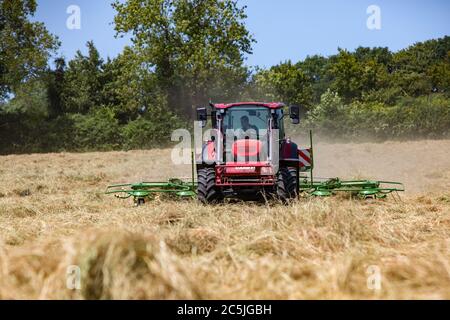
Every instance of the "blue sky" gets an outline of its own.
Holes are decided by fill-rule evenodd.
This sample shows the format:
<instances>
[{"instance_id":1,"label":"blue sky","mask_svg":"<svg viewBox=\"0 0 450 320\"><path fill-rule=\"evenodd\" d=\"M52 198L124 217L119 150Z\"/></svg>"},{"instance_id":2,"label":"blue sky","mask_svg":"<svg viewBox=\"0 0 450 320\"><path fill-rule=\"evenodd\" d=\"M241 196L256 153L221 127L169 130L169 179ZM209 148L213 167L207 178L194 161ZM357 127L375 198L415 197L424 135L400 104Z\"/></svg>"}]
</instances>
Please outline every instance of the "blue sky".
<instances>
[{"instance_id":1,"label":"blue sky","mask_svg":"<svg viewBox=\"0 0 450 320\"><path fill-rule=\"evenodd\" d=\"M351 50L359 46L386 46L395 51L399 50L419 41L450 35L450 1L442 0L419 1L415 0L340 0L240 0L241 5L247 5L247 26L258 42L254 46L253 55L248 57L247 64L267 67L289 59L297 61L313 54L329 55L336 53L338 47ZM85 53L85 43L89 40L93 40L103 57L115 57L125 45L130 43L129 38L116 39L113 25L114 11L109 0L38 0L38 9L34 20L43 21L51 32L59 36L62 43L60 53L70 60L79 48ZM78 5L81 10L81 30L69 30L66 26L66 21L69 16L65 11L69 5ZM365 26L369 16L366 11L369 5L377 5L381 11L381 30L370 30Z\"/></svg>"}]
</instances>

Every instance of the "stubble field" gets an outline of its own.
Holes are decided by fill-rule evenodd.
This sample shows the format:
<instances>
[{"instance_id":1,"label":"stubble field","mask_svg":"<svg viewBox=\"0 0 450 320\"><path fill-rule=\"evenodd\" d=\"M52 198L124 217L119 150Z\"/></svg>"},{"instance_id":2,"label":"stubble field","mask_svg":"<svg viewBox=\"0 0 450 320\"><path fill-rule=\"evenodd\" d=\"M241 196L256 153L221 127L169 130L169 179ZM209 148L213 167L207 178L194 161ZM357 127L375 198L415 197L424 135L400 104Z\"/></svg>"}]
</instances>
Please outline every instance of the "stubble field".
<instances>
[{"instance_id":1,"label":"stubble field","mask_svg":"<svg viewBox=\"0 0 450 320\"><path fill-rule=\"evenodd\" d=\"M190 166L172 166L169 149L160 150L79 154L67 153L0 156L0 299L345 299L376 299L413 298L450 299L450 140L422 141L351 144L319 144L315 151L317 176L351 178L371 178L404 182L407 189L399 201L391 197L385 200L364 201L340 197L321 199L301 199L286 206L279 204L233 203L205 207L195 201L159 199L138 208L133 207L131 200L123 201L103 194L106 185L114 183L161 180L171 177L190 177ZM73 276L78 269L80 273L79 283ZM80 285L79 289L71 290L73 282Z\"/></svg>"}]
</instances>

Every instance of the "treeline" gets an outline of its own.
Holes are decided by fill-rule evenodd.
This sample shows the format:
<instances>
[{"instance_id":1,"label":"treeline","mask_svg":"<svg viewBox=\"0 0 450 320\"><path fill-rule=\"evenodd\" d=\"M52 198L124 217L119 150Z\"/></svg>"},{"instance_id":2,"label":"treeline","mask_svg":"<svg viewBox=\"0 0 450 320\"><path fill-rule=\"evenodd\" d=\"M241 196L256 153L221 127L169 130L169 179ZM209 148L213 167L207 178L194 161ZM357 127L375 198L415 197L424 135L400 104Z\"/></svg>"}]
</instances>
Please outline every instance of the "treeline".
<instances>
[{"instance_id":1,"label":"treeline","mask_svg":"<svg viewBox=\"0 0 450 320\"><path fill-rule=\"evenodd\" d=\"M192 126L195 107L207 105L209 101L228 102L243 100L269 100L302 105L306 112L301 128L311 128L333 137L359 138L375 137L380 139L430 137L445 137L450 135L450 37L426 41L394 53L387 48L358 48L351 52L339 49L337 54L328 57L310 56L296 63L286 61L268 69L248 68L244 62L255 41L245 27L245 7L240 7L232 0L173 1L161 0L150 1L130 0L112 4L116 10L115 27L118 36L132 34L132 44L114 59L101 57L93 42L88 42L85 55L80 50L70 62L56 55L60 42L45 29L44 24L29 21L36 9L35 0L0 0L0 153L98 150L149 148L167 144L173 129Z\"/></svg>"},{"instance_id":2,"label":"treeline","mask_svg":"<svg viewBox=\"0 0 450 320\"><path fill-rule=\"evenodd\" d=\"M395 138L444 137L450 135L450 37L417 43L405 49L395 53L386 48L372 48L360 47L352 52L338 48L338 54L327 57L311 56L295 64L291 62L282 63L267 70L261 70L254 75L250 86L254 96L283 101L290 104L300 104L308 110L306 120L303 124L305 128L311 128L333 137L390 139Z\"/></svg>"}]
</instances>

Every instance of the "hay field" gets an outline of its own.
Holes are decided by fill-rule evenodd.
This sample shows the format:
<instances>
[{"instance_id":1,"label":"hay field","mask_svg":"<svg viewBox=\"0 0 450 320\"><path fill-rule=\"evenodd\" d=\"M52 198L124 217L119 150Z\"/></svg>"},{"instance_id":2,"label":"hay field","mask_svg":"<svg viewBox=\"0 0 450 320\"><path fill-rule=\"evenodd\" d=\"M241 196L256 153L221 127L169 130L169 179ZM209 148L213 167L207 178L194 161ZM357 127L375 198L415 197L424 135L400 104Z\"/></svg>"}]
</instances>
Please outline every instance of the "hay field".
<instances>
[{"instance_id":1,"label":"hay field","mask_svg":"<svg viewBox=\"0 0 450 320\"><path fill-rule=\"evenodd\" d=\"M0 156L0 299L348 299L450 299L450 140L424 141L351 144L318 144L316 150L316 175L397 180L405 183L407 190L400 200L359 201L341 197L325 199L303 199L286 206L274 203L270 205L243 203L204 206L192 201L167 201L162 199L138 208L133 207L131 201L123 201L102 194L106 185L118 182L133 182L143 180L163 180L169 177L189 177L190 166L172 167L169 150L74 154L68 153ZM81 273L79 291L67 288L67 268L72 265L78 266ZM373 286L373 270L378 271L379 286Z\"/></svg>"}]
</instances>

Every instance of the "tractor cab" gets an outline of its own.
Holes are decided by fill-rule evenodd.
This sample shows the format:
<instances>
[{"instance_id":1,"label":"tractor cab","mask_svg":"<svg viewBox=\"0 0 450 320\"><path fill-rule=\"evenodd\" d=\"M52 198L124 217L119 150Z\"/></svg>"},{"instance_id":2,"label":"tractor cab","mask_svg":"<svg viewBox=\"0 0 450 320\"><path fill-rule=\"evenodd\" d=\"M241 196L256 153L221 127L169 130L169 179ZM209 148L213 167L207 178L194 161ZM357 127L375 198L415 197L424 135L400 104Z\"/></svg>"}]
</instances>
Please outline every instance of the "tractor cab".
<instances>
[{"instance_id":1,"label":"tractor cab","mask_svg":"<svg viewBox=\"0 0 450 320\"><path fill-rule=\"evenodd\" d=\"M202 154L197 157L198 189L199 199L204 202L217 201L228 195L241 196L250 194L254 196L264 193L276 193L283 198L289 198L296 195L298 175L298 158L297 145L285 138L284 120L285 116L284 104L278 103L245 102L230 104L210 104L211 109L201 108L197 109L197 118L204 127L211 116L211 138L203 144ZM299 107L294 106L289 108L288 114L294 124L299 123Z\"/></svg>"}]
</instances>

